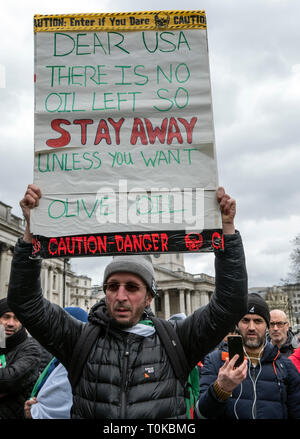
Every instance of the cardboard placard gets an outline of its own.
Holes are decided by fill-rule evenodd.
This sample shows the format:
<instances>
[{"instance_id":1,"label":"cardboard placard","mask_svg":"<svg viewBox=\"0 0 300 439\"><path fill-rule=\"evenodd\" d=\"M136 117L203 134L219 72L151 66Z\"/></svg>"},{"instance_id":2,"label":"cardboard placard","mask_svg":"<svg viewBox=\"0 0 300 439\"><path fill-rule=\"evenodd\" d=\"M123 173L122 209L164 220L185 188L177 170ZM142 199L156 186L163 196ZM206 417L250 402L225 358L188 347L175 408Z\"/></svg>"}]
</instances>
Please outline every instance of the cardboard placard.
<instances>
[{"instance_id":1,"label":"cardboard placard","mask_svg":"<svg viewBox=\"0 0 300 439\"><path fill-rule=\"evenodd\" d=\"M35 148L34 181L41 189L43 195L39 207L32 212L31 227L44 257L54 257L49 246L50 238L94 236L103 239L113 235L128 236L165 234L172 245L162 246L167 251L209 251L213 249L212 240L213 232L221 230L220 215L214 193L218 185L205 14L201 11L154 11L132 13L35 16ZM209 237L209 245L200 245L196 250L186 243L185 237L192 233ZM128 252L141 253L140 246L128 246ZM121 251L116 244L114 250L107 250L106 255ZM150 252L155 252L156 245L152 245ZM90 250L87 255L99 254Z\"/></svg>"}]
</instances>

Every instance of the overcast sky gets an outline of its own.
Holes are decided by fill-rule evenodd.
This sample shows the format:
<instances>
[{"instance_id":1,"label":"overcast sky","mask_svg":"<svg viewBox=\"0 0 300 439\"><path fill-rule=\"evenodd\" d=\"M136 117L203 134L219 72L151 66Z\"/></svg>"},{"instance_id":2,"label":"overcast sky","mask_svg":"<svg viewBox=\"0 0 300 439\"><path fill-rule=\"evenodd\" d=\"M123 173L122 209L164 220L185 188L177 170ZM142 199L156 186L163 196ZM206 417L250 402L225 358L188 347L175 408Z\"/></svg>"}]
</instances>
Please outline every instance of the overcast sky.
<instances>
[{"instance_id":1,"label":"overcast sky","mask_svg":"<svg viewBox=\"0 0 300 439\"><path fill-rule=\"evenodd\" d=\"M0 94L0 200L13 207L12 213L22 216L18 204L27 186L33 179L34 100L33 87L33 55L34 51L32 23L34 14L106 12L170 9L205 9L207 16L209 50L219 181L237 201L236 226L242 234L245 249L250 287L277 285L287 275L293 238L300 233L300 201L299 178L300 150L299 143L300 87L300 54L299 50L300 32L300 0L186 0L182 3L178 0L103 1L52 0L48 3L35 0L19 1L11 0L1 5ZM94 283L101 283L103 268L110 257L72 259L72 267L77 273L90 275ZM185 267L188 272L214 274L213 255L208 253L199 255L185 255Z\"/></svg>"}]
</instances>

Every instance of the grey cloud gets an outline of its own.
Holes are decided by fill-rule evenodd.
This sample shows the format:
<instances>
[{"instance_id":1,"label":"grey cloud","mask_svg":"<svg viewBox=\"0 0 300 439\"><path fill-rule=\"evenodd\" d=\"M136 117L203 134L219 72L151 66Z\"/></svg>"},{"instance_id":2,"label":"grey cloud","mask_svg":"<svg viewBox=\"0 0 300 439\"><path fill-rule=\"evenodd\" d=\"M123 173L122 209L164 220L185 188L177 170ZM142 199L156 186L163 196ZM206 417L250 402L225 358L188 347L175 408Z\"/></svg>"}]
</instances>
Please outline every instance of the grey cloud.
<instances>
[{"instance_id":1,"label":"grey cloud","mask_svg":"<svg viewBox=\"0 0 300 439\"><path fill-rule=\"evenodd\" d=\"M208 21L208 37L218 164L220 182L238 201L237 223L243 232L251 286L274 284L280 280L288 266L287 262L289 251L291 216L300 216L299 171L299 101L293 93L287 94L284 87L292 83L293 74L292 67L300 62L298 45L300 6L299 0L280 1L264 0L229 0L222 2L215 0L189 1L184 5L177 1L166 0L163 5L159 1L135 3L129 0L125 5L117 0L113 4L90 1L88 9L95 12L114 11L169 9L206 9ZM33 0L23 5L13 0L2 7L3 23L10 24L13 17L18 21L13 34L4 24L1 32L2 40L1 65L5 65L6 77L6 89L0 89L0 146L1 150L0 171L1 179L0 200L13 206L13 213L21 214L18 203L33 175L33 38L32 23L33 13L49 13L49 8ZM92 275L95 284L101 282L103 268L108 258L75 258L71 260L78 272ZM194 273L201 272L213 274L213 254L198 255L186 254L186 267ZM51 5L51 13L89 12L83 3L67 0L63 4L54 0ZM269 228L277 219L281 219L281 241L273 241ZM244 227L246 221L251 219L257 223L252 227L265 228L264 232L257 237Z\"/></svg>"}]
</instances>

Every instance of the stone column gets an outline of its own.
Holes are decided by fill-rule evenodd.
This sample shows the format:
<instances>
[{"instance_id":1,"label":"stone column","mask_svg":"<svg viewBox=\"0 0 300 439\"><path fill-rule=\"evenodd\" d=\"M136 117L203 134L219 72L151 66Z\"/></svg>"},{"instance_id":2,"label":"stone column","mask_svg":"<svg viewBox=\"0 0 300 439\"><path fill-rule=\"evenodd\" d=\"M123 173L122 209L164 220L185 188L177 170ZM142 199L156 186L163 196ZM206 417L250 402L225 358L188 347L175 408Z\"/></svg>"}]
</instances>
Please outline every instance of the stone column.
<instances>
[{"instance_id":1,"label":"stone column","mask_svg":"<svg viewBox=\"0 0 300 439\"><path fill-rule=\"evenodd\" d=\"M209 296L208 292L204 291L202 291L201 290L200 295L201 306L207 305L209 302Z\"/></svg>"},{"instance_id":2,"label":"stone column","mask_svg":"<svg viewBox=\"0 0 300 439\"><path fill-rule=\"evenodd\" d=\"M68 275L68 272L66 268L65 279L65 298L66 306L72 306L71 304L72 298L70 292L70 286L69 288L70 279Z\"/></svg>"},{"instance_id":3,"label":"stone column","mask_svg":"<svg viewBox=\"0 0 300 439\"><path fill-rule=\"evenodd\" d=\"M193 290L193 293L191 299L191 305L192 311L194 311L199 308L203 305L202 303L202 299L201 292L197 289L198 290Z\"/></svg>"},{"instance_id":4,"label":"stone column","mask_svg":"<svg viewBox=\"0 0 300 439\"><path fill-rule=\"evenodd\" d=\"M50 274L49 278L50 276L49 283L49 301L52 302L53 300L53 271L52 267L49 267Z\"/></svg>"},{"instance_id":5,"label":"stone column","mask_svg":"<svg viewBox=\"0 0 300 439\"><path fill-rule=\"evenodd\" d=\"M62 308L63 306L63 272L59 271L57 275L58 279L58 288L57 288L59 296L59 304Z\"/></svg>"},{"instance_id":6,"label":"stone column","mask_svg":"<svg viewBox=\"0 0 300 439\"><path fill-rule=\"evenodd\" d=\"M170 307L169 292L170 291L166 290L164 292L164 305L165 315L164 317L167 321L170 317Z\"/></svg>"},{"instance_id":7,"label":"stone column","mask_svg":"<svg viewBox=\"0 0 300 439\"><path fill-rule=\"evenodd\" d=\"M156 314L155 303L155 298L154 296L151 302L150 307L154 315Z\"/></svg>"},{"instance_id":8,"label":"stone column","mask_svg":"<svg viewBox=\"0 0 300 439\"><path fill-rule=\"evenodd\" d=\"M8 262L8 254L9 246L5 243L1 243L0 246L0 295L0 299L3 298L7 296L7 286L9 279L10 268L10 264Z\"/></svg>"},{"instance_id":9,"label":"stone column","mask_svg":"<svg viewBox=\"0 0 300 439\"><path fill-rule=\"evenodd\" d=\"M186 314L189 315L192 313L191 302L191 292L189 289L186 294L186 298L187 306Z\"/></svg>"},{"instance_id":10,"label":"stone column","mask_svg":"<svg viewBox=\"0 0 300 439\"><path fill-rule=\"evenodd\" d=\"M185 305L185 292L184 290L180 290L179 303L180 313L182 313L186 314Z\"/></svg>"}]
</instances>

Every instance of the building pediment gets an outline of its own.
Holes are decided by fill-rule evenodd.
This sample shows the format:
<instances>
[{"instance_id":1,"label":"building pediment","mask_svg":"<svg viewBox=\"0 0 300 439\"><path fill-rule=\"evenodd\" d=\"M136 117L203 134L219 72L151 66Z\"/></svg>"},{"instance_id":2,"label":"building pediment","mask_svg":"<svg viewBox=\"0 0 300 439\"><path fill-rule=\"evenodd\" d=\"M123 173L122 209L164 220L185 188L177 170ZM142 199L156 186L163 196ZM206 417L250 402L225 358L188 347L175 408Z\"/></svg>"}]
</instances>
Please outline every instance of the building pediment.
<instances>
[{"instance_id":1,"label":"building pediment","mask_svg":"<svg viewBox=\"0 0 300 439\"><path fill-rule=\"evenodd\" d=\"M183 279L183 274L180 272L175 272L159 266L157 264L154 268L156 280L157 282L170 281L179 281Z\"/></svg>"}]
</instances>

